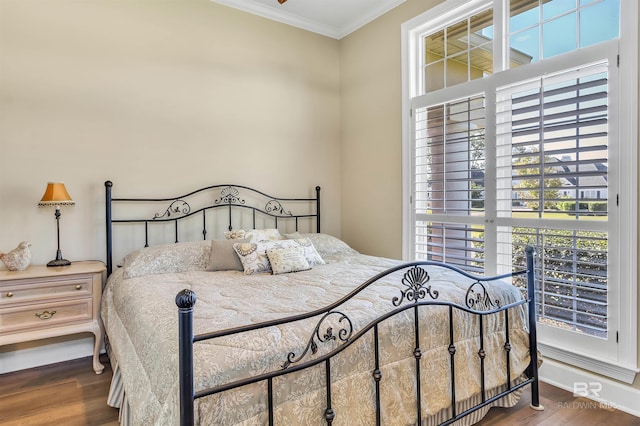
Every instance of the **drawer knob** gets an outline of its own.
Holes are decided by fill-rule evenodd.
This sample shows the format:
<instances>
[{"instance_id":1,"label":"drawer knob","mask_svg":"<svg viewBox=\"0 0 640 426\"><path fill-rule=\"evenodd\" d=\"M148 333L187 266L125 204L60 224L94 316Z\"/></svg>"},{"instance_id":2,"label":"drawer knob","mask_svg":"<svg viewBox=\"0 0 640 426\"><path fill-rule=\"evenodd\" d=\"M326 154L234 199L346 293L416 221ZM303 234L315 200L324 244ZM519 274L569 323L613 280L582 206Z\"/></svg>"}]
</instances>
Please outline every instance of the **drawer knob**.
<instances>
[{"instance_id":1,"label":"drawer knob","mask_svg":"<svg viewBox=\"0 0 640 426\"><path fill-rule=\"evenodd\" d=\"M46 311L46 310L42 313L36 313L35 316L42 320L46 320L52 318L56 311Z\"/></svg>"},{"instance_id":2,"label":"drawer knob","mask_svg":"<svg viewBox=\"0 0 640 426\"><path fill-rule=\"evenodd\" d=\"M13 297L13 293L12 292L8 292L6 295L6 297L11 298L9 297Z\"/></svg>"},{"instance_id":3,"label":"drawer knob","mask_svg":"<svg viewBox=\"0 0 640 426\"><path fill-rule=\"evenodd\" d=\"M76 285L75 288L77 290L81 290L82 286L80 285Z\"/></svg>"}]
</instances>

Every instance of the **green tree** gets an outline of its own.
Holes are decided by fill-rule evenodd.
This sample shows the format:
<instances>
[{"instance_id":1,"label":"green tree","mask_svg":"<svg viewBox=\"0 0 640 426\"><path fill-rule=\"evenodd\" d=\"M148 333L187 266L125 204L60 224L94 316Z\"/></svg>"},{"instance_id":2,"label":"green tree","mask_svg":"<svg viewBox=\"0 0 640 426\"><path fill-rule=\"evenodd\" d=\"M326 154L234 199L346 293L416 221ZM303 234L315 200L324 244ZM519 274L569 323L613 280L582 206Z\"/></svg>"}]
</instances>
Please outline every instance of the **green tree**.
<instances>
[{"instance_id":1,"label":"green tree","mask_svg":"<svg viewBox=\"0 0 640 426\"><path fill-rule=\"evenodd\" d=\"M531 153L523 153L514 164L520 178L518 183L513 187L518 189L516 192L525 205L532 210L537 211L553 209L558 209L559 189L562 184L560 178L552 177L555 173L554 168L547 165L551 163L550 158L545 156L544 161L540 161L542 156L536 152Z\"/></svg>"},{"instance_id":2,"label":"green tree","mask_svg":"<svg viewBox=\"0 0 640 426\"><path fill-rule=\"evenodd\" d=\"M470 164L471 172L478 169L484 177L485 161L485 138L484 129L472 131L469 140ZM479 183L472 178L470 184L472 204L472 208L479 209L484 209L484 182Z\"/></svg>"}]
</instances>

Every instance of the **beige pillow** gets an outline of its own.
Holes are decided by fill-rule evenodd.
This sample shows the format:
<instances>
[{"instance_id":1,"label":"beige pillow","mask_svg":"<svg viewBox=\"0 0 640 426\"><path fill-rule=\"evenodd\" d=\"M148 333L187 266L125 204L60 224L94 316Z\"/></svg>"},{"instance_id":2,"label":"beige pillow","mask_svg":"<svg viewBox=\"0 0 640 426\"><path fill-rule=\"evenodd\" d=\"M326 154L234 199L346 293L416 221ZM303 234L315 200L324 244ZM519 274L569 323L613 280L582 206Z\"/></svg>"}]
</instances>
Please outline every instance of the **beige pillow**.
<instances>
[{"instance_id":1,"label":"beige pillow","mask_svg":"<svg viewBox=\"0 0 640 426\"><path fill-rule=\"evenodd\" d=\"M210 256L209 252L211 245L208 241L200 240L201 241L182 242L148 247L137 250L127 255L124 259L124 278L131 278L154 274L188 272L188 271L205 270Z\"/></svg>"},{"instance_id":2,"label":"beige pillow","mask_svg":"<svg viewBox=\"0 0 640 426\"><path fill-rule=\"evenodd\" d=\"M242 243L250 241L248 239L222 240L211 240L211 249L207 271L221 271L232 270L243 271L244 269L243 265L233 247L233 243Z\"/></svg>"},{"instance_id":3,"label":"beige pillow","mask_svg":"<svg viewBox=\"0 0 640 426\"><path fill-rule=\"evenodd\" d=\"M296 232L284 235L289 239L293 239L308 238L316 249L320 256L324 256L340 254L356 254L358 252L350 247L343 241L331 235L319 233L301 233Z\"/></svg>"},{"instance_id":4,"label":"beige pillow","mask_svg":"<svg viewBox=\"0 0 640 426\"><path fill-rule=\"evenodd\" d=\"M272 271L274 275L301 271L312 269L311 268L305 256L304 248L300 246L296 246L292 247L267 249L266 253L270 263Z\"/></svg>"}]
</instances>

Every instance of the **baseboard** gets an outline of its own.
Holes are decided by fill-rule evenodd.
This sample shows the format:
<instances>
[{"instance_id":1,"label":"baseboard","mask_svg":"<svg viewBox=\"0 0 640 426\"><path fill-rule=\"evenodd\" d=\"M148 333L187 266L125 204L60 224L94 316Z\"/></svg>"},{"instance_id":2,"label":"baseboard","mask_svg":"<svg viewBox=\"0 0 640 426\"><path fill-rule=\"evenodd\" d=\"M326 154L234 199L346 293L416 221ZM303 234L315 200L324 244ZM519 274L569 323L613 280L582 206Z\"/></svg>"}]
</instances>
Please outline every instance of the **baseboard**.
<instances>
[{"instance_id":1,"label":"baseboard","mask_svg":"<svg viewBox=\"0 0 640 426\"><path fill-rule=\"evenodd\" d=\"M30 342L23 345L19 344L3 346L0 350L0 374L71 360L85 357L93 355L93 337L73 339L61 341L56 341L46 344L50 340L46 341L39 341L40 344L35 345Z\"/></svg>"},{"instance_id":2,"label":"baseboard","mask_svg":"<svg viewBox=\"0 0 640 426\"><path fill-rule=\"evenodd\" d=\"M640 388L626 384L567 365L545 357L539 372L540 380L544 382L573 393L577 393L596 402L605 408L613 408L640 417L640 407L638 403L640 399Z\"/></svg>"}]
</instances>

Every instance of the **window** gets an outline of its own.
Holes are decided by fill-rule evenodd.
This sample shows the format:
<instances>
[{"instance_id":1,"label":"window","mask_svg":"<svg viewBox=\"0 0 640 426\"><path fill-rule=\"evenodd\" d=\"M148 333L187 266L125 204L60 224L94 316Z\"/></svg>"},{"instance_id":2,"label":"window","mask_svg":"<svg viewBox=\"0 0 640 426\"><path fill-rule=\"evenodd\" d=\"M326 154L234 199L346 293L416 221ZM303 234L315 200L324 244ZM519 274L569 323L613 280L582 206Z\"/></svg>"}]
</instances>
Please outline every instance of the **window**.
<instances>
[{"instance_id":1,"label":"window","mask_svg":"<svg viewBox=\"0 0 640 426\"><path fill-rule=\"evenodd\" d=\"M595 44L607 40L619 38L619 0L555 0L551 1L511 0L509 11L509 48L525 53L534 62ZM562 37L557 36L562 33Z\"/></svg>"},{"instance_id":2,"label":"window","mask_svg":"<svg viewBox=\"0 0 640 426\"><path fill-rule=\"evenodd\" d=\"M425 56L424 73L424 85L427 91L432 91L471 80L484 77L493 71L493 41L490 33L483 31L492 24L493 18L492 10L488 9L466 19L457 22L431 34L427 35L424 39L424 52Z\"/></svg>"},{"instance_id":3,"label":"window","mask_svg":"<svg viewBox=\"0 0 640 426\"><path fill-rule=\"evenodd\" d=\"M450 0L403 25L405 53L404 101L411 118L404 123L404 256L408 259L427 259L449 262L474 273L491 274L506 272L518 259L524 265L523 249L528 243L536 248L536 286L540 343L568 352L578 351L586 357L635 368L637 336L635 306L624 301L636 298L636 279L625 281L622 277L635 277L635 251L627 251L636 244L635 232L620 232L625 223L636 229L634 202L637 196L635 164L621 153L636 153L634 124L623 121L623 110L631 109L628 119L637 115L637 99L620 90L622 73L632 74L637 83L637 70L619 67L619 46L623 44L624 22L620 28L621 5L637 15L637 4L623 0L474 0L468 1ZM630 63L637 63L637 49L624 52ZM637 28L628 42L632 47L637 38ZM630 175L631 184L619 179ZM620 345L621 333L627 342Z\"/></svg>"}]
</instances>

